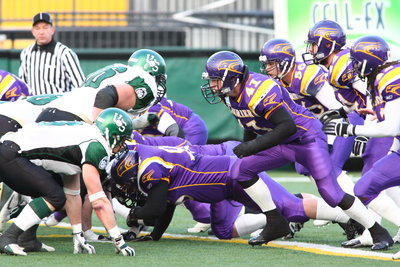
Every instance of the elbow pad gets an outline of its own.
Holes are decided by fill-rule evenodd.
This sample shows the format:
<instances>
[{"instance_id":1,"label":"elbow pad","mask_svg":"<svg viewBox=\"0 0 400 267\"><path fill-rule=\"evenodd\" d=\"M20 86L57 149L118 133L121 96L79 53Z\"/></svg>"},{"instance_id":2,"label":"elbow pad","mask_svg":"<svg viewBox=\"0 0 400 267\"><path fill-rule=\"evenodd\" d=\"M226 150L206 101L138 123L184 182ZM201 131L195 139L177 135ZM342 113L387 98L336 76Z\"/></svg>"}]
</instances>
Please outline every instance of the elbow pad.
<instances>
[{"instance_id":1,"label":"elbow pad","mask_svg":"<svg viewBox=\"0 0 400 267\"><path fill-rule=\"evenodd\" d=\"M111 85L105 87L98 91L95 98L94 107L101 109L104 109L115 106L118 102L118 94L115 87Z\"/></svg>"}]
</instances>

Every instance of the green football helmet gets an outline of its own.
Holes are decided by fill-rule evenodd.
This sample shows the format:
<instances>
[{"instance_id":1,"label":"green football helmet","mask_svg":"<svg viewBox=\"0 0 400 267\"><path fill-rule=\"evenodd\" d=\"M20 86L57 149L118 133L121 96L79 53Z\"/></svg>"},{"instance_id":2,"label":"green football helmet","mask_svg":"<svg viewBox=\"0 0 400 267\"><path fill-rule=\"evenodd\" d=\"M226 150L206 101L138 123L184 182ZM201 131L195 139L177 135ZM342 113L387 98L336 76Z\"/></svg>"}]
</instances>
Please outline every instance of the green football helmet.
<instances>
[{"instance_id":1,"label":"green football helmet","mask_svg":"<svg viewBox=\"0 0 400 267\"><path fill-rule=\"evenodd\" d=\"M125 141L125 140L130 138L132 133L133 129L132 121L129 115L124 111L120 109L116 108L107 108L100 113L95 122L95 124L100 130L112 149L116 146Z\"/></svg>"},{"instance_id":2,"label":"green football helmet","mask_svg":"<svg viewBox=\"0 0 400 267\"><path fill-rule=\"evenodd\" d=\"M153 50L149 49L141 49L134 52L130 57L128 61L128 66L136 66L140 67L154 77L158 86L157 91L156 102L159 102L164 96L166 92L166 82L167 78L166 71L166 64L163 58L160 54Z\"/></svg>"}]
</instances>

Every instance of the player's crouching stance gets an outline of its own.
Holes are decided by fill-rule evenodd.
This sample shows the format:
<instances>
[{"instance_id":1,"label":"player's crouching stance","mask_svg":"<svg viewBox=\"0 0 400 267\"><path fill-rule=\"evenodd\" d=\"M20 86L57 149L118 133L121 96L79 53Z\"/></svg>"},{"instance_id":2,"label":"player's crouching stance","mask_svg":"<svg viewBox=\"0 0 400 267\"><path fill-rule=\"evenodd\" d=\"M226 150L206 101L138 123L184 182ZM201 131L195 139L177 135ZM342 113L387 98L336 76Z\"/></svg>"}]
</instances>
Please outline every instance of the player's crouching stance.
<instances>
[{"instance_id":1,"label":"player's crouching stance","mask_svg":"<svg viewBox=\"0 0 400 267\"><path fill-rule=\"evenodd\" d=\"M106 174L105 169L111 155L125 147L124 140L130 137L132 130L132 124L128 114L118 108L109 108L100 113L93 126L82 122L42 122L24 127L15 133L8 133L0 139L0 170L4 182L14 190L22 194L31 196L33 200L24 208L14 222L0 238L0 251L12 255L27 255L26 251L41 251L33 248L44 246L36 237L36 230L39 222L54 211L65 207L72 226L73 236L74 253L81 253L84 249L90 254L96 253L94 247L87 243L82 233L81 220L81 206L79 175L82 171L83 180L86 186L93 209L113 240L116 252L121 253L125 256L135 256L134 250L125 243L116 223L112 207L103 190L101 180ZM54 173L63 175L63 182L59 181Z\"/></svg>"}]
</instances>

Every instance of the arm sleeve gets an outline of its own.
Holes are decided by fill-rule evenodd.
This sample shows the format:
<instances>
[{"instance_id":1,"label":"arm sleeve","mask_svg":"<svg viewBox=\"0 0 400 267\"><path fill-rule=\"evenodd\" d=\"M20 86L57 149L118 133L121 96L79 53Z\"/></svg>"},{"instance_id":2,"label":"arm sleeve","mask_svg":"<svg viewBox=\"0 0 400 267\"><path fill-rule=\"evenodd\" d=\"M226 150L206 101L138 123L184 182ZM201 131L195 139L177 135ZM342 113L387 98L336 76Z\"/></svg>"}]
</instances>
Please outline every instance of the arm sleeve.
<instances>
[{"instance_id":1,"label":"arm sleeve","mask_svg":"<svg viewBox=\"0 0 400 267\"><path fill-rule=\"evenodd\" d=\"M107 86L108 87L103 88L97 92L94 104L94 107L101 109L104 109L115 106L118 102L118 95L117 91L115 87L111 85Z\"/></svg>"},{"instance_id":2,"label":"arm sleeve","mask_svg":"<svg viewBox=\"0 0 400 267\"><path fill-rule=\"evenodd\" d=\"M257 134L249 130L245 129L243 135L243 142L245 142L250 141L257 138Z\"/></svg>"},{"instance_id":3,"label":"arm sleeve","mask_svg":"<svg viewBox=\"0 0 400 267\"><path fill-rule=\"evenodd\" d=\"M334 94L334 91L332 87L328 82L324 82L324 84L320 89L315 95L315 98L323 105L329 109L338 109L343 106L339 103Z\"/></svg>"},{"instance_id":4,"label":"arm sleeve","mask_svg":"<svg viewBox=\"0 0 400 267\"><path fill-rule=\"evenodd\" d=\"M166 181L160 181L149 191L148 196L146 203L143 207L135 209L134 214L133 214L136 218L150 221L155 219L161 216L165 212L167 204L168 184Z\"/></svg>"},{"instance_id":5,"label":"arm sleeve","mask_svg":"<svg viewBox=\"0 0 400 267\"><path fill-rule=\"evenodd\" d=\"M400 98L385 103L385 120L374 124L360 125L355 126L355 133L357 136L378 137L382 137L395 136L400 135L400 108L399 110L400 102Z\"/></svg>"},{"instance_id":6,"label":"arm sleeve","mask_svg":"<svg viewBox=\"0 0 400 267\"><path fill-rule=\"evenodd\" d=\"M176 136L184 139L185 137L184 133L181 127L176 123L171 125L166 129L166 130L164 134L167 136Z\"/></svg>"},{"instance_id":7,"label":"arm sleeve","mask_svg":"<svg viewBox=\"0 0 400 267\"><path fill-rule=\"evenodd\" d=\"M152 238L156 241L159 240L168 227L173 217L174 212L176 206L172 203L168 203L165 211L157 220L154 226L153 230L151 234Z\"/></svg>"}]
</instances>

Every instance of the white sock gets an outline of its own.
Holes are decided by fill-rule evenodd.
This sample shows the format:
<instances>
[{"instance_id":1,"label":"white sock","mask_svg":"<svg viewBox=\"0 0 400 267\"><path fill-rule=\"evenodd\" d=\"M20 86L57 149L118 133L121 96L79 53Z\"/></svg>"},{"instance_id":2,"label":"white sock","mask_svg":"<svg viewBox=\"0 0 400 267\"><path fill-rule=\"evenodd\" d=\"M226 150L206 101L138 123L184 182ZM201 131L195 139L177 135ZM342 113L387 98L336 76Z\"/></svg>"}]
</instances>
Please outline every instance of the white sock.
<instances>
[{"instance_id":1,"label":"white sock","mask_svg":"<svg viewBox=\"0 0 400 267\"><path fill-rule=\"evenodd\" d=\"M396 205L400 207L400 187L396 186L394 187L389 188L383 191L387 193L387 194L396 204Z\"/></svg>"},{"instance_id":2,"label":"white sock","mask_svg":"<svg viewBox=\"0 0 400 267\"><path fill-rule=\"evenodd\" d=\"M40 223L41 219L34 211L31 207L30 205L26 205L19 215L18 216L14 221L15 225L19 227L21 230L25 231L34 225Z\"/></svg>"},{"instance_id":3,"label":"white sock","mask_svg":"<svg viewBox=\"0 0 400 267\"><path fill-rule=\"evenodd\" d=\"M323 199L318 199L317 205L316 218L314 219L322 220L326 220L335 222L346 223L350 218L343 210L338 207L333 208L326 203ZM310 218L313 219L315 218Z\"/></svg>"},{"instance_id":4,"label":"white sock","mask_svg":"<svg viewBox=\"0 0 400 267\"><path fill-rule=\"evenodd\" d=\"M385 192L381 192L375 199L370 202L367 206L381 216L394 224L398 227L400 227L400 209L396 204L391 198L387 196Z\"/></svg>"},{"instance_id":5,"label":"white sock","mask_svg":"<svg viewBox=\"0 0 400 267\"><path fill-rule=\"evenodd\" d=\"M113 208L115 212L115 213L119 215L125 219L127 219L128 215L129 215L130 209L126 207L119 202L114 198L113 197L112 202Z\"/></svg>"},{"instance_id":6,"label":"white sock","mask_svg":"<svg viewBox=\"0 0 400 267\"><path fill-rule=\"evenodd\" d=\"M347 173L346 171L342 171L340 175L337 177L337 181L341 188L347 193L354 196L354 183L351 177L347 175Z\"/></svg>"},{"instance_id":7,"label":"white sock","mask_svg":"<svg viewBox=\"0 0 400 267\"><path fill-rule=\"evenodd\" d=\"M343 211L347 214L347 215L364 226L367 229L373 226L376 222L373 215L370 212L361 202L358 198L355 198L355 200L353 204L349 209Z\"/></svg>"},{"instance_id":8,"label":"white sock","mask_svg":"<svg viewBox=\"0 0 400 267\"><path fill-rule=\"evenodd\" d=\"M276 209L276 206L272 199L269 189L266 184L265 184L261 178L259 178L256 183L245 189L244 190L255 203L259 206L263 213L264 212Z\"/></svg>"},{"instance_id":9,"label":"white sock","mask_svg":"<svg viewBox=\"0 0 400 267\"><path fill-rule=\"evenodd\" d=\"M235 222L234 225L239 236L243 236L251 233L261 228L265 227L266 223L266 217L265 215L260 213L258 214L252 214L248 213L238 216L238 217Z\"/></svg>"}]
</instances>

